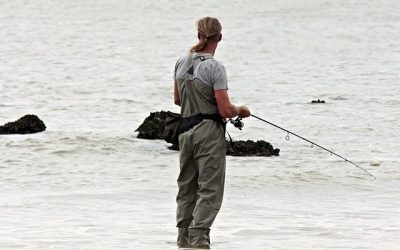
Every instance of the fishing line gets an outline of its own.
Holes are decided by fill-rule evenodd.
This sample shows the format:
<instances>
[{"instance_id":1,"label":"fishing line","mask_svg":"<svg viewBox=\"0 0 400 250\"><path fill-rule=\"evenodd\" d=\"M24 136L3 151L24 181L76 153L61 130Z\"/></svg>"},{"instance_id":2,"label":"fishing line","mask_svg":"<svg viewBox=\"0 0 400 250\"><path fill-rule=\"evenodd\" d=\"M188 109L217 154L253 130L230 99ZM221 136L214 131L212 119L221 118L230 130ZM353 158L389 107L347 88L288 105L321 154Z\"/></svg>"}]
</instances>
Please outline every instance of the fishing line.
<instances>
[{"instance_id":1,"label":"fishing line","mask_svg":"<svg viewBox=\"0 0 400 250\"><path fill-rule=\"evenodd\" d=\"M291 139L290 138L289 134L293 135L307 142L311 143L312 146L315 146L314 145L328 152L332 155L334 155L340 158L362 170L367 174L376 179L376 177L369 172L364 168L360 166L352 161L328 149L301 136L277 125L270 122L255 115L251 114L251 116L264 122L275 127L284 131L288 133L287 134L285 138L287 140Z\"/></svg>"}]
</instances>

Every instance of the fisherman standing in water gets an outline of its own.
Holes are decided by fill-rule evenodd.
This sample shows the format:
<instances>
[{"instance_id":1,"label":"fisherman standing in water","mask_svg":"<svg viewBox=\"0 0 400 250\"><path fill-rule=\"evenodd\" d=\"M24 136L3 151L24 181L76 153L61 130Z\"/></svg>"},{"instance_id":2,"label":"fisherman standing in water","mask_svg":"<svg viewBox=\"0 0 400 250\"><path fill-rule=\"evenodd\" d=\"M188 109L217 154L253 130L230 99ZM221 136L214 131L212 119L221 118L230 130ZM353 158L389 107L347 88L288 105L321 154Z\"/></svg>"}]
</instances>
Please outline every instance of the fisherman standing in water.
<instances>
[{"instance_id":1,"label":"fisherman standing in water","mask_svg":"<svg viewBox=\"0 0 400 250\"><path fill-rule=\"evenodd\" d=\"M181 57L175 65L174 78L174 102L181 107L181 116L186 119L181 122L191 124L192 128L179 136L180 162L180 173L177 181L179 189L177 197L177 219L178 235L177 244L179 248L198 249L210 249L210 228L222 204L224 189L226 156L225 137L225 118L232 118L238 116L242 118L250 116L250 112L247 106L236 106L231 103L228 95L227 76L224 66L213 58L217 47L222 38L220 21L212 17L204 17L197 22L198 36L199 42L192 47L189 54Z\"/></svg>"}]
</instances>

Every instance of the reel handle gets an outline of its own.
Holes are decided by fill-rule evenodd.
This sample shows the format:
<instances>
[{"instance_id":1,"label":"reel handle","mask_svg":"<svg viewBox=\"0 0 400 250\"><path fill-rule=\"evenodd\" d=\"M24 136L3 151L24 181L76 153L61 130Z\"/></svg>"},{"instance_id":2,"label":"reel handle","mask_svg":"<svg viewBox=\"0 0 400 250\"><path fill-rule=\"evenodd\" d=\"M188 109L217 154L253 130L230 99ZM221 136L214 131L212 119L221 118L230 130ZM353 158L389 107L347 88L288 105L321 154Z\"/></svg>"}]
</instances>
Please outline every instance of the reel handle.
<instances>
[{"instance_id":1,"label":"reel handle","mask_svg":"<svg viewBox=\"0 0 400 250\"><path fill-rule=\"evenodd\" d=\"M244 123L242 122L242 118L238 117L234 120L230 119L230 121L234 126L235 127L239 129L240 130L242 130L243 126L244 128Z\"/></svg>"}]
</instances>

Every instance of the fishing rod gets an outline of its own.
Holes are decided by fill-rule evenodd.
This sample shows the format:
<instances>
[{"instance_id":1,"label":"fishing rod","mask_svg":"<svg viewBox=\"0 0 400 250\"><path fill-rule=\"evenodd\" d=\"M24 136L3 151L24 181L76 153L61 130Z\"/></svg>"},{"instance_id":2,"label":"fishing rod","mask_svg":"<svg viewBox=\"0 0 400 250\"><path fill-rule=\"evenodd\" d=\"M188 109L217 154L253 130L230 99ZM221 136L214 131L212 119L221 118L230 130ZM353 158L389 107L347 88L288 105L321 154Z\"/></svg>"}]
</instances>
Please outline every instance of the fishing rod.
<instances>
[{"instance_id":1,"label":"fishing rod","mask_svg":"<svg viewBox=\"0 0 400 250\"><path fill-rule=\"evenodd\" d=\"M376 179L376 177L369 172L364 168L360 166L352 161L328 149L320 145L290 131L277 125L270 122L255 115L251 114L251 116L264 122L275 127L284 131L288 133L286 137L285 136L286 140L289 140L290 138L289 134L291 134L307 142L311 143L311 145L314 145L338 157L353 165L362 170L367 174ZM237 120L233 122L236 128L236 126L234 122L236 122L237 126L243 127L243 123L239 120Z\"/></svg>"}]
</instances>

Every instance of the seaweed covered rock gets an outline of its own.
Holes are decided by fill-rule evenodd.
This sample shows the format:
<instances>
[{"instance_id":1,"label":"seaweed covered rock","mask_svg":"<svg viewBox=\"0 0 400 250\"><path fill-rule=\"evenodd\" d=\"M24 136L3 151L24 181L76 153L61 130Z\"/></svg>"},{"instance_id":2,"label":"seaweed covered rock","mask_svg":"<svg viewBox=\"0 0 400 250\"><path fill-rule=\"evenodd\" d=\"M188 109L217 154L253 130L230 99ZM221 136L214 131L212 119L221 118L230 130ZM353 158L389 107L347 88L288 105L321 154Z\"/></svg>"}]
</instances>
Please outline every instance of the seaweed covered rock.
<instances>
[{"instance_id":1,"label":"seaweed covered rock","mask_svg":"<svg viewBox=\"0 0 400 250\"><path fill-rule=\"evenodd\" d=\"M227 155L238 156L277 156L279 155L280 149L274 149L272 145L269 143L263 140L259 140L255 142L250 140L246 140L248 141L232 141L232 143L227 143Z\"/></svg>"},{"instance_id":2,"label":"seaweed covered rock","mask_svg":"<svg viewBox=\"0 0 400 250\"><path fill-rule=\"evenodd\" d=\"M151 112L150 114L144 121L135 131L139 132L137 137L139 138L146 139L163 139L162 137L164 130L166 116L167 112L163 111L159 112Z\"/></svg>"},{"instance_id":3,"label":"seaweed covered rock","mask_svg":"<svg viewBox=\"0 0 400 250\"><path fill-rule=\"evenodd\" d=\"M262 156L266 157L273 156L279 156L280 149L276 148L274 149L272 145L269 143L263 140L259 140L256 142L249 140L245 141L231 141L233 142L226 141L226 153L227 155L236 156ZM178 145L171 145L168 149L176 151L180 150Z\"/></svg>"},{"instance_id":4,"label":"seaweed covered rock","mask_svg":"<svg viewBox=\"0 0 400 250\"><path fill-rule=\"evenodd\" d=\"M7 123L2 126L0 126L0 134L27 134L36 133L40 132L45 131L46 127L43 121L40 119L35 115L34 115L29 114L22 117L16 121Z\"/></svg>"}]
</instances>

